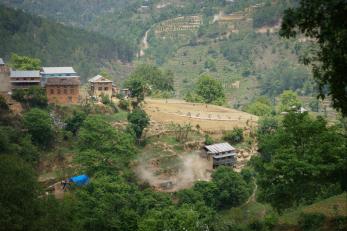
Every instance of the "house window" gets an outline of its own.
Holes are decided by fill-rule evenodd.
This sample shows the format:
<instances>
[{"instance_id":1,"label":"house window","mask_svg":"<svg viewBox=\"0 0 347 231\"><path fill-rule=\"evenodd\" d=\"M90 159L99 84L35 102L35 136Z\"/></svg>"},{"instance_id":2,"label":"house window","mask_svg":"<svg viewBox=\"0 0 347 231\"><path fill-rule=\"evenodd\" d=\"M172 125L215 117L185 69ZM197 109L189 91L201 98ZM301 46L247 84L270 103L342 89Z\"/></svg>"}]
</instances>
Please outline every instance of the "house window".
<instances>
[{"instance_id":1,"label":"house window","mask_svg":"<svg viewBox=\"0 0 347 231\"><path fill-rule=\"evenodd\" d=\"M72 96L69 96L67 97L68 103L72 103Z\"/></svg>"},{"instance_id":2,"label":"house window","mask_svg":"<svg viewBox=\"0 0 347 231\"><path fill-rule=\"evenodd\" d=\"M57 89L57 94L61 94L60 88Z\"/></svg>"},{"instance_id":3,"label":"house window","mask_svg":"<svg viewBox=\"0 0 347 231\"><path fill-rule=\"evenodd\" d=\"M74 94L74 89L72 87L70 90L70 94Z\"/></svg>"},{"instance_id":4,"label":"house window","mask_svg":"<svg viewBox=\"0 0 347 231\"><path fill-rule=\"evenodd\" d=\"M107 91L108 91L108 87L105 87L104 90Z\"/></svg>"},{"instance_id":5,"label":"house window","mask_svg":"<svg viewBox=\"0 0 347 231\"><path fill-rule=\"evenodd\" d=\"M27 80L27 78L23 78L23 80Z\"/></svg>"},{"instance_id":6,"label":"house window","mask_svg":"<svg viewBox=\"0 0 347 231\"><path fill-rule=\"evenodd\" d=\"M102 91L102 87L98 87L98 90L101 91Z\"/></svg>"},{"instance_id":7,"label":"house window","mask_svg":"<svg viewBox=\"0 0 347 231\"><path fill-rule=\"evenodd\" d=\"M50 94L54 94L54 89L50 89Z\"/></svg>"},{"instance_id":8,"label":"house window","mask_svg":"<svg viewBox=\"0 0 347 231\"><path fill-rule=\"evenodd\" d=\"M64 88L64 94L67 94L67 90L68 89Z\"/></svg>"}]
</instances>

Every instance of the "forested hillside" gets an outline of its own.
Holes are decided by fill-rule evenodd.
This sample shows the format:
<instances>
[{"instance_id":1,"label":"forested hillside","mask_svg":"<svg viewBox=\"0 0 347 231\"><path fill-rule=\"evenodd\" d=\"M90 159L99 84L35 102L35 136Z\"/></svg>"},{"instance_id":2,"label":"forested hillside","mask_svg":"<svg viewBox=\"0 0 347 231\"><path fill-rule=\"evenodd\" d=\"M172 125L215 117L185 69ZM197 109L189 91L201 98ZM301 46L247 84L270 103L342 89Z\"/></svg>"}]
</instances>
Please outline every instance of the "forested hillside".
<instances>
[{"instance_id":1,"label":"forested hillside","mask_svg":"<svg viewBox=\"0 0 347 231\"><path fill-rule=\"evenodd\" d=\"M131 61L132 53L121 45L111 39L102 36L97 34L84 31L80 29L72 28L34 16L29 15L19 10L15 10L4 7L0 7L0 45L0 56L6 59L13 53L40 58L45 66L74 66L84 79L96 74L101 67L107 62L120 59L124 61Z\"/></svg>"}]
</instances>

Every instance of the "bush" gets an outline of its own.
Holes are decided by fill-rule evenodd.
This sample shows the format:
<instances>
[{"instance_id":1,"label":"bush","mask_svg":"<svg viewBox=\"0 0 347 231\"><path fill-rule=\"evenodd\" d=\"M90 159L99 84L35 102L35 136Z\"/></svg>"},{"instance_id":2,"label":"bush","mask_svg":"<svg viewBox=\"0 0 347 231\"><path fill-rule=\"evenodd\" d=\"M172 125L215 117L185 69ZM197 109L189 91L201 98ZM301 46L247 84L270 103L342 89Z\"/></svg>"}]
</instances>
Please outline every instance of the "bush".
<instances>
[{"instance_id":1,"label":"bush","mask_svg":"<svg viewBox=\"0 0 347 231\"><path fill-rule=\"evenodd\" d=\"M6 99L2 96L0 94L0 111L9 111L9 106L7 104Z\"/></svg>"},{"instance_id":2,"label":"bush","mask_svg":"<svg viewBox=\"0 0 347 231\"><path fill-rule=\"evenodd\" d=\"M299 218L298 224L301 229L307 231L318 231L323 224L325 220L325 216L323 214L317 213L308 214L302 213Z\"/></svg>"},{"instance_id":3,"label":"bush","mask_svg":"<svg viewBox=\"0 0 347 231\"><path fill-rule=\"evenodd\" d=\"M45 91L45 90L40 87L35 86L28 89L17 89L13 91L12 98L17 101L23 104L27 107L38 107L43 108L47 107L47 97Z\"/></svg>"},{"instance_id":4,"label":"bush","mask_svg":"<svg viewBox=\"0 0 347 231\"><path fill-rule=\"evenodd\" d=\"M124 99L121 99L119 102L118 106L122 109L128 111L129 111L130 105L129 101Z\"/></svg>"},{"instance_id":5,"label":"bush","mask_svg":"<svg viewBox=\"0 0 347 231\"><path fill-rule=\"evenodd\" d=\"M55 132L52 119L46 111L40 109L34 108L36 109L31 109L31 110L24 114L24 125L28 130L28 132L31 136L33 143L40 147L46 147L46 148L52 144L54 140L55 134Z\"/></svg>"},{"instance_id":6,"label":"bush","mask_svg":"<svg viewBox=\"0 0 347 231\"><path fill-rule=\"evenodd\" d=\"M212 137L207 134L205 136L205 143L204 141L205 145L210 145L214 143L213 139L212 138Z\"/></svg>"},{"instance_id":7,"label":"bush","mask_svg":"<svg viewBox=\"0 0 347 231\"><path fill-rule=\"evenodd\" d=\"M228 131L224 134L223 139L224 140L232 144L236 144L242 142L244 138L243 135L243 130L240 128L234 128L232 131Z\"/></svg>"}]
</instances>

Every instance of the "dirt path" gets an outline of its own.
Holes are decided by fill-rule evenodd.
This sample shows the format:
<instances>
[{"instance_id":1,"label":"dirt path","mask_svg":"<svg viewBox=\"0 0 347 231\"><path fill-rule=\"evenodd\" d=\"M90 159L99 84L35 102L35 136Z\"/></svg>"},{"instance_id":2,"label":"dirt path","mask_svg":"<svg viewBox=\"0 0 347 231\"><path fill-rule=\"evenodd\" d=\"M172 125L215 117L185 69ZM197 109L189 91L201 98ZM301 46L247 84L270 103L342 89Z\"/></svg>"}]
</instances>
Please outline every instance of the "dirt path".
<instances>
[{"instance_id":1,"label":"dirt path","mask_svg":"<svg viewBox=\"0 0 347 231\"><path fill-rule=\"evenodd\" d=\"M245 203L245 205L250 203L252 202L256 202L256 193L258 188L258 184L257 186L256 182L254 178L254 189L252 194Z\"/></svg>"},{"instance_id":2,"label":"dirt path","mask_svg":"<svg viewBox=\"0 0 347 231\"><path fill-rule=\"evenodd\" d=\"M144 56L145 54L145 50L149 48L148 37L148 33L150 32L151 28L146 31L144 36L142 40L140 53L140 57Z\"/></svg>"}]
</instances>

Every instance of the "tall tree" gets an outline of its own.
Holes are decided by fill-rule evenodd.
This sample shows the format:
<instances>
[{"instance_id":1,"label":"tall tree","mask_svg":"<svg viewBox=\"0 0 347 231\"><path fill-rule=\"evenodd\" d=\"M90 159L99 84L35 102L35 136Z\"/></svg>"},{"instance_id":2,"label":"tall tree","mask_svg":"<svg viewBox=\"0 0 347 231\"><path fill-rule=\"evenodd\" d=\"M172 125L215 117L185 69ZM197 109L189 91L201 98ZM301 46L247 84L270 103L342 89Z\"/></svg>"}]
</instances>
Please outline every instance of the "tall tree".
<instances>
[{"instance_id":1,"label":"tall tree","mask_svg":"<svg viewBox=\"0 0 347 231\"><path fill-rule=\"evenodd\" d=\"M20 56L14 53L11 55L10 64L14 69L19 70L40 70L41 66L41 60L39 59L33 58L26 56Z\"/></svg>"},{"instance_id":2,"label":"tall tree","mask_svg":"<svg viewBox=\"0 0 347 231\"><path fill-rule=\"evenodd\" d=\"M196 93L201 96L204 100L205 103L209 103L220 104L224 103L225 97L221 83L217 80L209 76L205 75L204 75L199 78L197 85Z\"/></svg>"},{"instance_id":3,"label":"tall tree","mask_svg":"<svg viewBox=\"0 0 347 231\"><path fill-rule=\"evenodd\" d=\"M332 97L333 105L336 109L340 110L346 117L347 113L347 79L345 73L345 68L347 65L347 61L346 57L347 53L347 2L344 0L300 0L298 7L287 9L284 16L280 33L283 37L295 37L298 33L302 33L307 37L315 39L320 48L317 52L312 51L309 57L305 57L304 64L312 64L314 76L319 86L320 92L319 97L324 98L326 93Z\"/></svg>"},{"instance_id":4,"label":"tall tree","mask_svg":"<svg viewBox=\"0 0 347 231\"><path fill-rule=\"evenodd\" d=\"M150 120L148 116L145 111L140 108L136 107L132 112L128 114L128 120L130 128L134 131L135 134L137 139L140 139L142 135L143 131L149 124Z\"/></svg>"},{"instance_id":5,"label":"tall tree","mask_svg":"<svg viewBox=\"0 0 347 231\"><path fill-rule=\"evenodd\" d=\"M306 203L313 202L315 199L334 195L346 187L345 175L347 174L347 154L346 138L338 132L335 127L328 127L326 121L320 117L316 119L311 118L307 113L290 113L284 118L283 125L269 133L264 133L259 136L259 147L261 155L261 163L257 168L259 171L259 176L258 183L260 191L260 198L270 203L276 208L280 210L302 203Z\"/></svg>"},{"instance_id":6,"label":"tall tree","mask_svg":"<svg viewBox=\"0 0 347 231\"><path fill-rule=\"evenodd\" d=\"M39 188L34 171L33 169L20 158L13 155L0 155L0 174L2 179L0 182L0 230L34 230L33 226L36 220L36 215L38 211L38 198Z\"/></svg>"},{"instance_id":7,"label":"tall tree","mask_svg":"<svg viewBox=\"0 0 347 231\"><path fill-rule=\"evenodd\" d=\"M40 147L49 147L52 143L54 139L54 128L52 119L46 111L40 109L34 108L24 114L24 124L28 131L31 136L33 143Z\"/></svg>"}]
</instances>

